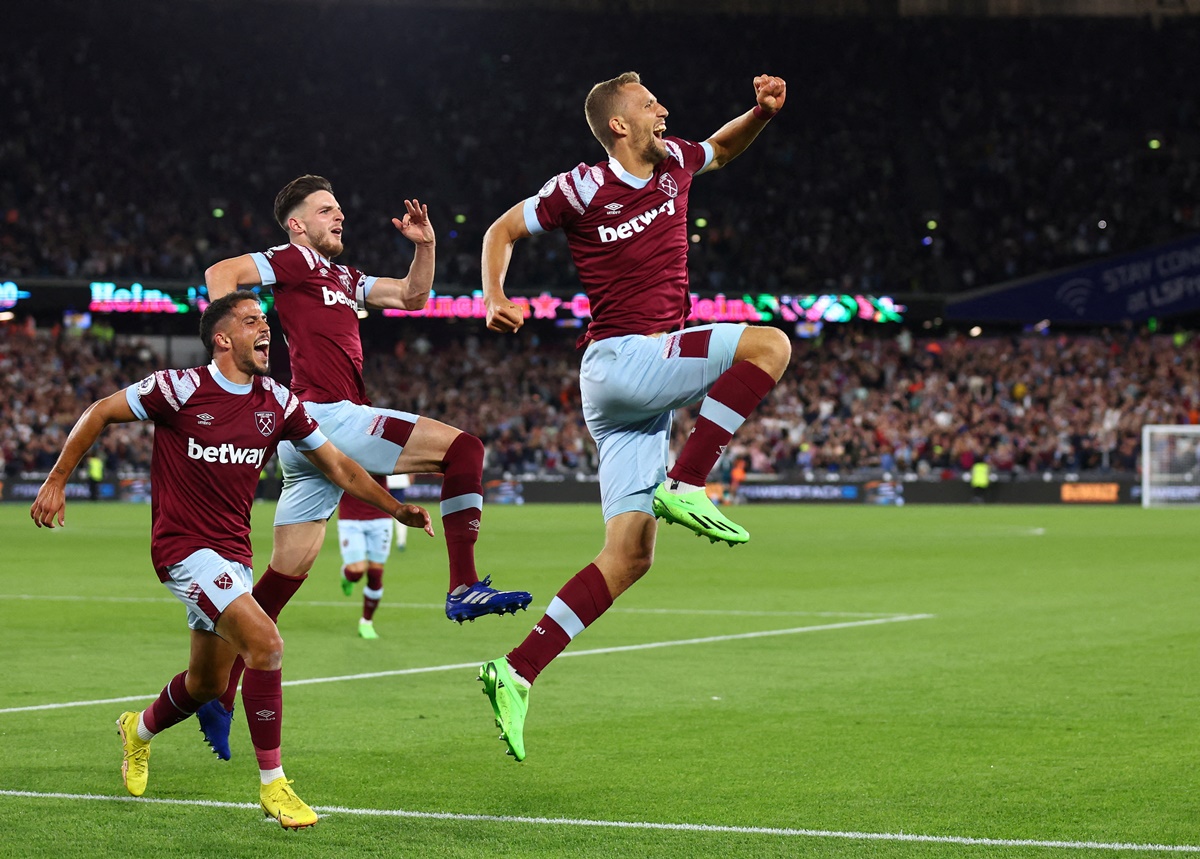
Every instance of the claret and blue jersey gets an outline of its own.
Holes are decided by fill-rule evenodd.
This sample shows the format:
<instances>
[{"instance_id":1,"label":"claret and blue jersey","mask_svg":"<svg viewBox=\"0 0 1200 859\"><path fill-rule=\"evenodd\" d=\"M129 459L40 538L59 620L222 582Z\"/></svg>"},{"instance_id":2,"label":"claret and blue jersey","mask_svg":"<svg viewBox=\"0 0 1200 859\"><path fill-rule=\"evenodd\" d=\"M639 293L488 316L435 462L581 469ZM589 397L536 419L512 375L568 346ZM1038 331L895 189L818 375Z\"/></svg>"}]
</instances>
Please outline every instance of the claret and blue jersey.
<instances>
[{"instance_id":1,"label":"claret and blue jersey","mask_svg":"<svg viewBox=\"0 0 1200 859\"><path fill-rule=\"evenodd\" d=\"M366 298L377 279L349 266L336 264L310 248L295 244L285 244L250 256L257 267L262 285L272 287L277 312L288 344L292 373L291 389L302 401L321 403L349 402L369 405L362 376L362 355L358 311L365 308Z\"/></svg>"},{"instance_id":2,"label":"claret and blue jersey","mask_svg":"<svg viewBox=\"0 0 1200 859\"><path fill-rule=\"evenodd\" d=\"M522 205L526 228L533 235L555 229L563 229L582 285L590 298L592 318L586 337L590 341L631 334L654 334L681 329L690 309L687 261L688 246L687 219L688 195L693 176L708 167L713 157L712 145L665 137L668 154L647 180L631 175L614 159L592 166L582 164L549 180L538 193Z\"/></svg>"}]
</instances>

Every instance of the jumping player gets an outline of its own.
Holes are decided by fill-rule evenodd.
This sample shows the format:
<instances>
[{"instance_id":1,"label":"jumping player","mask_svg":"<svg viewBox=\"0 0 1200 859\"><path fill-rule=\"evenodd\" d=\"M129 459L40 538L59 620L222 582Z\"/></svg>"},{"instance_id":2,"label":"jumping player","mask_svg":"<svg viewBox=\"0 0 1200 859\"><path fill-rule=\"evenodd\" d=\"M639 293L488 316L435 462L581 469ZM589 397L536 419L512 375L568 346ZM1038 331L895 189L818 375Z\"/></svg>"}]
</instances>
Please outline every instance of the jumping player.
<instances>
[{"instance_id":1,"label":"jumping player","mask_svg":"<svg viewBox=\"0 0 1200 859\"><path fill-rule=\"evenodd\" d=\"M289 829L315 825L318 816L293 792L281 766L282 641L275 625L252 596L251 511L260 469L282 440L287 440L336 485L398 518L433 533L428 513L418 506L398 503L357 464L329 443L294 395L267 376L270 330L256 295L238 291L208 305L199 329L212 363L202 368L158 371L136 384L92 404L74 426L56 463L31 506L31 516L39 528L65 524L64 482L108 424L150 419L155 425L151 471L152 528L151 559L160 580L186 607L191 640L188 669L173 678L146 711L123 713L116 723L123 747L122 777L129 793L138 797L146 791L151 740L158 733L182 721L225 690L230 668L239 653L246 665L242 696L260 772L260 802L264 812Z\"/></svg>"},{"instance_id":2,"label":"jumping player","mask_svg":"<svg viewBox=\"0 0 1200 859\"><path fill-rule=\"evenodd\" d=\"M379 510L348 495L343 495L339 503L337 528L343 565L340 583L344 596L351 596L354 584L366 577L363 593L363 609L358 625L358 635L368 641L380 638L373 625L374 614L382 597L384 566L390 553L395 520L389 517L380 517ZM375 480L386 490L388 478L376 475Z\"/></svg>"},{"instance_id":3,"label":"jumping player","mask_svg":"<svg viewBox=\"0 0 1200 859\"><path fill-rule=\"evenodd\" d=\"M529 636L507 656L481 665L480 676L509 751L519 761L525 757L523 733L529 689L541 671L652 566L658 517L731 545L747 542L750 534L719 512L706 495L706 478L733 434L784 373L792 353L786 333L774 328L720 323L683 329L690 307L687 266L687 202L693 176L722 167L746 149L786 101L785 81L765 74L753 80L757 104L700 143L665 136L667 112L632 71L593 86L585 102L586 121L610 158L594 166L582 164L549 180L537 194L517 204L493 223L484 236L482 267L488 329L515 333L523 323L522 310L505 296L504 280L516 240L562 228L591 307L592 319L579 344L585 348L579 375L584 415L600 455L599 475L606 532L601 554L563 586ZM670 471L665 471L673 410L701 400L698 422Z\"/></svg>"},{"instance_id":4,"label":"jumping player","mask_svg":"<svg viewBox=\"0 0 1200 859\"><path fill-rule=\"evenodd\" d=\"M402 278L375 277L332 261L343 251L344 215L325 178L306 174L287 184L275 198L274 215L288 236L289 243L216 263L204 273L210 297L217 298L241 286L271 286L291 358L292 389L331 440L372 474L439 473L443 475L440 510L449 559L449 584L445 609L448 618L459 623L489 614L513 613L528 606L532 595L523 591L498 591L476 574L474 550L481 522L484 448L479 438L427 417L369 406L362 375L363 358L358 311L365 308L421 309L427 301L434 273L435 235L425 206L414 200L405 200L406 215L391 222L416 248L408 275ZM273 620L305 580L322 545L328 520L336 508L341 491L287 442L279 450L285 481L275 520L271 562L253 593ZM220 704L210 704L198 713L207 741L219 757L229 760L228 734L240 667L236 664Z\"/></svg>"}]
</instances>

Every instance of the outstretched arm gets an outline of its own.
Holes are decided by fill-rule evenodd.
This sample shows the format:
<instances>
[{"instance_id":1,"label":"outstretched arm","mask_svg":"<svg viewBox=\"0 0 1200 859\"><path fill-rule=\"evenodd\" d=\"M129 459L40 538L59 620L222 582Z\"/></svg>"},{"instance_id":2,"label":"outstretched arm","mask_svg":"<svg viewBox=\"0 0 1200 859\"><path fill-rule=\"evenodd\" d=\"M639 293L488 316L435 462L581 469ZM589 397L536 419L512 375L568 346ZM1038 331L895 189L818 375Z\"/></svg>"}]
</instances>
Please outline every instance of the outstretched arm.
<instances>
[{"instance_id":1,"label":"outstretched arm","mask_svg":"<svg viewBox=\"0 0 1200 859\"><path fill-rule=\"evenodd\" d=\"M503 333L514 333L523 325L524 317L521 309L507 298L503 288L514 245L517 240L531 235L525 223L523 211L524 200L511 208L491 225L484 236L482 258L482 275L487 329Z\"/></svg>"},{"instance_id":2,"label":"outstretched arm","mask_svg":"<svg viewBox=\"0 0 1200 859\"><path fill-rule=\"evenodd\" d=\"M343 453L329 441L314 450L301 452L333 482L354 497L376 507L402 524L422 529L432 537L434 533L428 512L420 506L399 502L385 490L355 461Z\"/></svg>"},{"instance_id":3,"label":"outstretched arm","mask_svg":"<svg viewBox=\"0 0 1200 859\"><path fill-rule=\"evenodd\" d=\"M756 107L728 122L706 141L712 146L714 153L712 160L704 172L721 168L742 153L754 140L778 110L782 108L786 98L786 82L781 78L762 74L753 79L756 96Z\"/></svg>"},{"instance_id":4,"label":"outstretched arm","mask_svg":"<svg viewBox=\"0 0 1200 859\"><path fill-rule=\"evenodd\" d=\"M215 300L244 286L262 285L262 277L251 256L247 254L222 260L209 267L205 272L205 281L210 300Z\"/></svg>"},{"instance_id":5,"label":"outstretched arm","mask_svg":"<svg viewBox=\"0 0 1200 859\"><path fill-rule=\"evenodd\" d=\"M83 457L96 441L105 427L112 423L132 422L137 419L127 401L125 391L121 390L101 400L92 403L83 413L70 432L58 459L40 488L30 510L31 517L38 527L54 528L56 520L58 525L65 525L65 484L70 475L78 466Z\"/></svg>"},{"instance_id":6,"label":"outstretched arm","mask_svg":"<svg viewBox=\"0 0 1200 859\"><path fill-rule=\"evenodd\" d=\"M379 278L371 288L366 300L368 307L379 309L390 308L408 310L419 310L424 307L428 299L434 278L436 237L428 218L427 206L415 199L404 201L407 212L402 219L392 218L392 224L415 245L414 257L407 276L403 278Z\"/></svg>"}]
</instances>

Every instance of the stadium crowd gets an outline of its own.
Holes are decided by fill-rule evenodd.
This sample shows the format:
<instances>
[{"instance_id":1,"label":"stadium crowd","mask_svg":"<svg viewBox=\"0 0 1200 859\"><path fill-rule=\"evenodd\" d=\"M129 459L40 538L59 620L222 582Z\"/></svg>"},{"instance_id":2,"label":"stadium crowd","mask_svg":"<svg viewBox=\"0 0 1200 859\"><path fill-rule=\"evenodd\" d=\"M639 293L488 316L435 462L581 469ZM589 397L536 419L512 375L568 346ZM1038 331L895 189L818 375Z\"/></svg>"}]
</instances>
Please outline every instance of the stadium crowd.
<instances>
[{"instance_id":1,"label":"stadium crowd","mask_svg":"<svg viewBox=\"0 0 1200 859\"><path fill-rule=\"evenodd\" d=\"M1136 472L1143 423L1200 423L1200 339L1126 332L988 337L915 338L907 329L880 335L849 328L795 344L792 366L769 399L735 437L717 469L726 481L734 469L751 474L844 475L861 470L936 479L956 477L984 457L997 473L1019 476L1088 471L1131 473ZM429 333L397 341L392 351L373 351L364 368L369 394L377 405L417 412L468 430L485 440L490 474L594 474L595 452L579 409L578 355L560 330L504 338L484 332L441 338L432 326ZM47 471L75 419L89 402L160 367L159 360L144 344L9 325L0 327L0 454L8 475ZM101 444L111 474L143 471L149 462L149 426L137 423L111 428ZM675 421L673 444L677 450L689 431L695 413L682 410Z\"/></svg>"},{"instance_id":2,"label":"stadium crowd","mask_svg":"<svg viewBox=\"0 0 1200 859\"><path fill-rule=\"evenodd\" d=\"M1161 22L1118 20L833 19L624 13L621 20L563 11L390 8L374 4L238 4L236 27L206 4L135 4L116 17L94 0L22 5L5 23L0 78L0 272L7 278L31 276L197 280L212 261L284 240L269 211L274 192L292 176L311 171L330 177L347 213L346 260L371 273L404 271L408 249L388 224L406 196L427 201L440 235L438 285L477 288L482 230L494 217L556 173L603 157L582 119L582 99L591 83L633 67L672 113L668 132L700 139L752 104L750 77L768 68L792 81L793 97L764 140L735 166L698 182L691 205L697 224L692 261L695 288L945 294L1181 237L1200 226L1195 100L1187 82L1200 73L1200 20L1190 16ZM562 236L548 236L520 248L509 279L532 288L574 285ZM334 62L279 64L277 42L284 31L290 44L343 45ZM606 27L620 27L620 40L590 38ZM214 42L240 61L230 64L209 49ZM145 51L169 33L171 51Z\"/></svg>"}]
</instances>

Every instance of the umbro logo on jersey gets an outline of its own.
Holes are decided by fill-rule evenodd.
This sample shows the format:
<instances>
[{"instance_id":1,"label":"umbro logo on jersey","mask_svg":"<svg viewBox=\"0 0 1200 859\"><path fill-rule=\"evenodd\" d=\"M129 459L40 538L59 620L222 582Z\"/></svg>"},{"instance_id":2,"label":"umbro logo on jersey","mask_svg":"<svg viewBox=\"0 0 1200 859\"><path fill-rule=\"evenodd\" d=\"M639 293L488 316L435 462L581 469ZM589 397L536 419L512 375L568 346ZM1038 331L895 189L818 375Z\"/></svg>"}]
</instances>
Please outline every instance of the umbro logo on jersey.
<instances>
[{"instance_id":1,"label":"umbro logo on jersey","mask_svg":"<svg viewBox=\"0 0 1200 859\"><path fill-rule=\"evenodd\" d=\"M197 416L197 421L198 425L206 426L210 426L215 417L207 413L203 413Z\"/></svg>"},{"instance_id":2,"label":"umbro logo on jersey","mask_svg":"<svg viewBox=\"0 0 1200 859\"><path fill-rule=\"evenodd\" d=\"M675 199L668 199L663 205L649 210L626 221L614 228L601 225L597 228L601 243L608 243L629 238L635 234L640 233L661 214L675 215Z\"/></svg>"},{"instance_id":3,"label":"umbro logo on jersey","mask_svg":"<svg viewBox=\"0 0 1200 859\"><path fill-rule=\"evenodd\" d=\"M623 204L617 203L609 203L604 208L608 211L610 215L614 215L619 212L623 208Z\"/></svg>"},{"instance_id":4,"label":"umbro logo on jersey","mask_svg":"<svg viewBox=\"0 0 1200 859\"><path fill-rule=\"evenodd\" d=\"M221 590L229 590L233 585L233 579L228 572L223 572L214 580L214 584Z\"/></svg>"}]
</instances>

